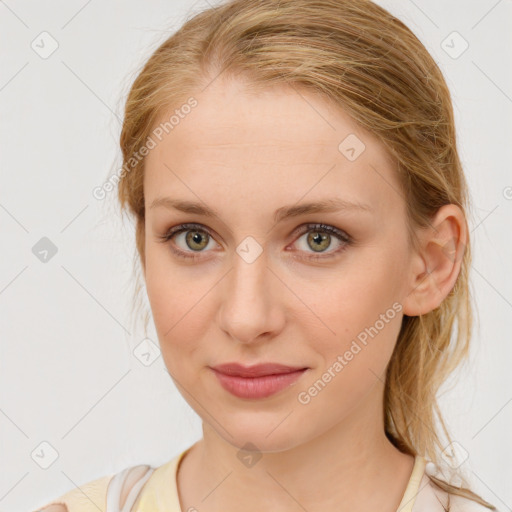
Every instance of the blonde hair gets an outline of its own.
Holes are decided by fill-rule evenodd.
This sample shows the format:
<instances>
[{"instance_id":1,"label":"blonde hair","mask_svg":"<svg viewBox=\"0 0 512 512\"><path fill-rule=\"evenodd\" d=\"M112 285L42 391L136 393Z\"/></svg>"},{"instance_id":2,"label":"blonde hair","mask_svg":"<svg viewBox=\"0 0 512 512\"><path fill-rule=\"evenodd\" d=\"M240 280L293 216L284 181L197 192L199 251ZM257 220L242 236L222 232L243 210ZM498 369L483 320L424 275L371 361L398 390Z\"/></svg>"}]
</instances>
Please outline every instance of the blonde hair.
<instances>
[{"instance_id":1,"label":"blonde hair","mask_svg":"<svg viewBox=\"0 0 512 512\"><path fill-rule=\"evenodd\" d=\"M194 92L204 88L220 75L237 78L255 88L265 88L280 84L296 86L318 94L335 107L342 109L364 128L376 135L394 157L407 211L410 243L417 246L414 228L430 226L430 220L441 206L452 203L458 205L467 216L470 208L467 186L456 146L456 134L450 92L438 66L418 38L400 21L370 0L232 0L195 15L156 49L136 78L127 98L120 142L125 171L117 189L121 210L128 209L136 221L136 255L144 267L144 158L133 159L150 139L154 127L163 114L187 101ZM415 317L404 316L396 346L387 369L384 402L385 431L391 442L401 451L412 455L421 454L438 466L443 445L435 424L437 416L448 442L450 438L437 403L437 391L456 367L467 358L472 329L469 277L471 254L469 240L463 252L460 273L453 288L438 308L426 314ZM465 487L459 487L430 475L436 485L449 493L467 497L493 510L493 506ZM451 336L456 322L458 334Z\"/></svg>"}]
</instances>

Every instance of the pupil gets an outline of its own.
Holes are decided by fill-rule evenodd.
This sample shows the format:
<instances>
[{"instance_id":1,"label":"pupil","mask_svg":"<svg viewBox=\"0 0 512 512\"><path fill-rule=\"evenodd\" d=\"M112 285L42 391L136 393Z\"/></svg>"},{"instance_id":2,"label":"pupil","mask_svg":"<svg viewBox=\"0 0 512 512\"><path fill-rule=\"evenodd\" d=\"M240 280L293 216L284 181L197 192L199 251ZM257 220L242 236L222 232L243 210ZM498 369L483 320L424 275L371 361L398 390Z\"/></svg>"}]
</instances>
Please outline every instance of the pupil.
<instances>
[{"instance_id":1,"label":"pupil","mask_svg":"<svg viewBox=\"0 0 512 512\"><path fill-rule=\"evenodd\" d=\"M318 250L322 250L322 244L324 244L328 241L329 237L329 235L323 233L317 232L314 234L312 233L308 238L309 242L313 244L315 252L318 248ZM327 247L323 247L324 250Z\"/></svg>"}]
</instances>

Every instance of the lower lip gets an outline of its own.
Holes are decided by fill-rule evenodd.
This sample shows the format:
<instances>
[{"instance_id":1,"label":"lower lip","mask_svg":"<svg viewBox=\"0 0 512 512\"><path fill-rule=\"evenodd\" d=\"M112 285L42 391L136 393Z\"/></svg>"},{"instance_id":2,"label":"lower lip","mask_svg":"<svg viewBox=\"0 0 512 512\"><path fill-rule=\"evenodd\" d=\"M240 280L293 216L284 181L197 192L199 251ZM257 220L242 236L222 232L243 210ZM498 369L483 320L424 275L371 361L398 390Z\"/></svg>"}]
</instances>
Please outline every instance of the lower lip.
<instances>
[{"instance_id":1,"label":"lower lip","mask_svg":"<svg viewBox=\"0 0 512 512\"><path fill-rule=\"evenodd\" d=\"M284 374L269 375L260 377L244 377L228 375L213 370L223 388L239 398L257 399L269 397L291 385L296 382L307 369L304 369Z\"/></svg>"}]
</instances>

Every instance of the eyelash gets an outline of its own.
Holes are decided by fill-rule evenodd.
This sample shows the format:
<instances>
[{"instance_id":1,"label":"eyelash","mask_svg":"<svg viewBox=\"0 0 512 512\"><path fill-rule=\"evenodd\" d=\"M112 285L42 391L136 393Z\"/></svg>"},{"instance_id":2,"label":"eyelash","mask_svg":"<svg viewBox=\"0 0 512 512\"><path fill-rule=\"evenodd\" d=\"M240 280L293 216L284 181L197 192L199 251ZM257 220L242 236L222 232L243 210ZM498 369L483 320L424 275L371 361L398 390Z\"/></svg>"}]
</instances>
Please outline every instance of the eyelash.
<instances>
[{"instance_id":1,"label":"eyelash","mask_svg":"<svg viewBox=\"0 0 512 512\"><path fill-rule=\"evenodd\" d=\"M310 231L323 233L325 232L335 236L339 240L344 243L341 247L330 253L314 254L309 256L303 257L303 259L312 260L328 259L334 257L345 250L349 246L353 243L353 239L344 232L333 226L317 223L315 224L306 224L298 235L299 238ZM179 234L183 232L192 231L198 231L207 233L209 237L213 238L211 232L200 224L188 223L176 226L168 230L166 234L158 237L162 243L166 243ZM171 245L170 247L173 253L182 258L194 260L200 258L201 251L191 255L188 251L184 251Z\"/></svg>"}]
</instances>

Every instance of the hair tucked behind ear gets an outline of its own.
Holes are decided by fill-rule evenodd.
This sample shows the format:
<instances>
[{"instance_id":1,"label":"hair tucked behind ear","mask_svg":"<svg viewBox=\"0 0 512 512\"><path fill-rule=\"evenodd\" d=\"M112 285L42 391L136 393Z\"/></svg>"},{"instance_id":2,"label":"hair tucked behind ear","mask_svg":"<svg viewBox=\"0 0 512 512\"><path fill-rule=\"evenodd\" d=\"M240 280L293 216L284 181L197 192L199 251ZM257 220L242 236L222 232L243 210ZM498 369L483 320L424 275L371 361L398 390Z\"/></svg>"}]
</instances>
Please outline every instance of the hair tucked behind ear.
<instances>
[{"instance_id":1,"label":"hair tucked behind ear","mask_svg":"<svg viewBox=\"0 0 512 512\"><path fill-rule=\"evenodd\" d=\"M122 209L128 209L135 219L137 255L144 266L144 158L139 158L140 148L147 144L155 125L164 113L183 104L220 74L242 80L254 89L286 84L307 89L349 114L363 127L378 137L394 159L407 209L410 244L416 245L415 228L426 227L441 205L457 204L468 217L470 208L467 186L457 151L454 119L450 93L440 70L421 42L404 24L382 8L367 0L233 0L195 15L155 51L137 77L128 95L120 142L123 158L123 175L119 183L118 196ZM396 347L387 370L384 409L386 436L403 452L425 456L437 465L442 466L439 453L445 446L435 424L438 420L448 443L450 438L437 403L437 391L450 374L468 355L472 318L469 278L471 252L469 241L462 256L461 269L454 287L439 307L428 313L417 317L404 316ZM496 509L465 487L460 488L432 477L437 485L450 493L465 496L490 508Z\"/></svg>"}]
</instances>

